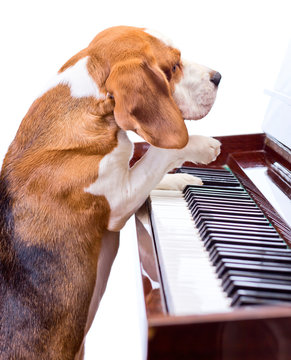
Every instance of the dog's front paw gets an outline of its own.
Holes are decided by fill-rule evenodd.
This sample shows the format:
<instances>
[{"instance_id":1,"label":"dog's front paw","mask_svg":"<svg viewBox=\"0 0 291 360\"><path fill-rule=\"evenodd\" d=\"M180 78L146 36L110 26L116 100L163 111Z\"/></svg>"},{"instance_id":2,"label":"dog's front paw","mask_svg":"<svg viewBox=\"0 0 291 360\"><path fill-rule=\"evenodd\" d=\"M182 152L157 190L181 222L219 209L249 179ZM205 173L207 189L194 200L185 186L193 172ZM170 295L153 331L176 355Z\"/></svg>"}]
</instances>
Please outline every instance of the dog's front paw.
<instances>
[{"instance_id":1,"label":"dog's front paw","mask_svg":"<svg viewBox=\"0 0 291 360\"><path fill-rule=\"evenodd\" d=\"M208 164L216 160L216 159L220 153L221 143L217 140L213 138L209 137L208 140L203 158L202 164Z\"/></svg>"},{"instance_id":2,"label":"dog's front paw","mask_svg":"<svg viewBox=\"0 0 291 360\"><path fill-rule=\"evenodd\" d=\"M221 143L217 140L213 138L209 137L201 136L192 136L189 138L189 142L187 146L190 155L189 160L195 163L208 164L216 160L220 152Z\"/></svg>"},{"instance_id":3,"label":"dog's front paw","mask_svg":"<svg viewBox=\"0 0 291 360\"><path fill-rule=\"evenodd\" d=\"M197 177L188 174L182 173L178 173L176 174L169 174L165 175L161 181L156 187L156 189L161 190L178 190L182 191L185 187L187 185L203 185L203 183L201 179Z\"/></svg>"}]
</instances>

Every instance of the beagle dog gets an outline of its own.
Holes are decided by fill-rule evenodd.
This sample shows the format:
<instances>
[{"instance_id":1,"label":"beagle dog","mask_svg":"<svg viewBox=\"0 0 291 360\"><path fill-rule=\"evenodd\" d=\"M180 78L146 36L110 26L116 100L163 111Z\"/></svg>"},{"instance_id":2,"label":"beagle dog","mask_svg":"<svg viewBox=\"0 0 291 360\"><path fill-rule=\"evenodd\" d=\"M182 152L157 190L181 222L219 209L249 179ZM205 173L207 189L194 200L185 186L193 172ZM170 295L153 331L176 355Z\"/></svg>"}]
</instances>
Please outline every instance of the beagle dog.
<instances>
[{"instance_id":1,"label":"beagle dog","mask_svg":"<svg viewBox=\"0 0 291 360\"><path fill-rule=\"evenodd\" d=\"M0 355L1 360L16 359L38 360L53 359L77 359L82 357L82 344L105 288L111 265L118 247L118 232L170 169L181 166L184 161L207 164L216 159L220 151L220 143L213 138L188 135L184 119L200 119L208 113L215 100L220 74L205 67L182 60L179 51L166 39L148 30L131 27L113 27L102 32L85 48L63 65L55 77L33 103L24 118L3 162L0 180ZM152 146L134 166L128 167L133 153L133 145L127 137L127 130L133 130ZM172 182L166 179L161 187L183 188L185 184L200 181L190 176L179 174Z\"/></svg>"}]
</instances>

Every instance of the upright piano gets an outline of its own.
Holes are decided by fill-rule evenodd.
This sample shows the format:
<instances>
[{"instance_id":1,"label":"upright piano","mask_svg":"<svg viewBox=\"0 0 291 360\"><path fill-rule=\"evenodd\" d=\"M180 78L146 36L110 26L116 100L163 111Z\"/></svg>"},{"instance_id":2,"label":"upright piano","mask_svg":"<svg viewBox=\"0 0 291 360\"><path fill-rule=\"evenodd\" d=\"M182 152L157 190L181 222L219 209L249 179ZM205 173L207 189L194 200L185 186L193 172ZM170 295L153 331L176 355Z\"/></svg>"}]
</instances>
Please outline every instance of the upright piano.
<instances>
[{"instance_id":1,"label":"upright piano","mask_svg":"<svg viewBox=\"0 0 291 360\"><path fill-rule=\"evenodd\" d=\"M149 199L136 214L136 225L148 325L148 359L228 359L254 359L258 360L291 359L291 249L291 229L287 218L291 213L290 203L291 185L291 154L289 150L264 134L221 137L222 153L216 162L205 168L197 167L191 163L185 163L181 170L200 176L205 184L201 187L189 187L184 193L153 191ZM281 209L268 199L273 194L272 186L277 188L280 198L287 208ZM134 161L146 150L147 144L137 144Z\"/></svg>"},{"instance_id":2,"label":"upright piano","mask_svg":"<svg viewBox=\"0 0 291 360\"><path fill-rule=\"evenodd\" d=\"M291 222L291 153L290 148L291 110L290 103L278 106L274 102L282 102L278 90L272 101L272 120L267 116L264 125L266 132L257 134L216 137L222 144L222 152L215 162L207 166L185 163L182 168L173 171L190 173L203 179L204 186L187 186L183 192L176 191L154 190L147 201L135 215L136 228L148 328L147 358L153 360L187 359L224 360L291 360L291 354ZM137 143L132 164L143 155L149 146L145 143ZM282 116L282 106L287 106L288 117L275 118L279 108Z\"/></svg>"}]
</instances>

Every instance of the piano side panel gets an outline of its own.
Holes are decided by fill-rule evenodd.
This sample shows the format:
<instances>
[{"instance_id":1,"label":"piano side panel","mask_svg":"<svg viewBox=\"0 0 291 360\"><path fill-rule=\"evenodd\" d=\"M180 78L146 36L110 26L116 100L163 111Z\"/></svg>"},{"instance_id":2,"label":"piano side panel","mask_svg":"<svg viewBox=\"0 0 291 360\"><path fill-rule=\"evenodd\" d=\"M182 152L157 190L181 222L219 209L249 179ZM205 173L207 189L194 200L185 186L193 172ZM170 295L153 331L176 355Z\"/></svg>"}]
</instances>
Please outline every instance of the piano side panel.
<instances>
[{"instance_id":1,"label":"piano side panel","mask_svg":"<svg viewBox=\"0 0 291 360\"><path fill-rule=\"evenodd\" d=\"M184 319L184 324L181 320L177 324L173 319L171 325L167 324L168 323L152 325L149 332L150 335L148 347L148 360L196 359L203 360L289 360L291 351L290 317L270 317L271 310L266 313L266 318L242 319L230 320L224 319L220 321L201 322L196 320L191 321Z\"/></svg>"},{"instance_id":2,"label":"piano side panel","mask_svg":"<svg viewBox=\"0 0 291 360\"><path fill-rule=\"evenodd\" d=\"M137 211L135 218L136 222L137 236L140 262L141 266L144 295L147 317L152 319L156 316L162 316L167 314L167 307L164 295L162 281L160 276L159 263L156 255L156 251L154 239L151 226L151 221L149 215L150 213L148 201Z\"/></svg>"},{"instance_id":3,"label":"piano side panel","mask_svg":"<svg viewBox=\"0 0 291 360\"><path fill-rule=\"evenodd\" d=\"M282 218L274 208L268 200L249 178L246 174L246 170L255 166L265 166L267 169L273 162L267 151L260 150L262 151L244 152L239 152L230 154L228 158L227 163L236 176L252 197L278 232L289 246L291 246L291 228ZM278 182L275 183L279 186Z\"/></svg>"},{"instance_id":4,"label":"piano side panel","mask_svg":"<svg viewBox=\"0 0 291 360\"><path fill-rule=\"evenodd\" d=\"M291 166L291 150L289 149L284 145L278 142L276 139L272 138L266 137L265 142L265 148L269 149L268 150L268 152L272 153L274 157L275 156L280 155L285 161L285 165L288 166L288 165Z\"/></svg>"}]
</instances>

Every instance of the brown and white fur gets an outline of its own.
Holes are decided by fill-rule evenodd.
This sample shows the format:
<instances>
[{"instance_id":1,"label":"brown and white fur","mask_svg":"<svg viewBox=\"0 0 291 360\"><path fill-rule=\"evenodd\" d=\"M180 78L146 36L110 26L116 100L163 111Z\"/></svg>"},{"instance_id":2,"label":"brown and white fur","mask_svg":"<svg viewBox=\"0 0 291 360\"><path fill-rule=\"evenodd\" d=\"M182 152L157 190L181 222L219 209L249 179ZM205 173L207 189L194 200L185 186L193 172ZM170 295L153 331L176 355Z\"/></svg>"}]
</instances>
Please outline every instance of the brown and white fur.
<instances>
[{"instance_id":1,"label":"brown and white fur","mask_svg":"<svg viewBox=\"0 0 291 360\"><path fill-rule=\"evenodd\" d=\"M4 160L0 181L0 359L8 359L73 359L81 356L83 340L105 288L111 265L118 247L118 232L170 169L180 166L185 160L206 164L214 160L220 152L220 143L211 137L189 136L183 119L199 119L205 116L211 108L215 99L217 87L211 80L215 72L207 68L181 60L180 52L163 39L144 29L128 27L115 27L102 32L83 50L74 56L62 67L43 93L34 102L24 118ZM130 169L129 162L134 148L126 134L126 130L133 130L152 145L144 156ZM176 178L174 187L181 188L188 182L198 181L183 175Z\"/></svg>"}]
</instances>

